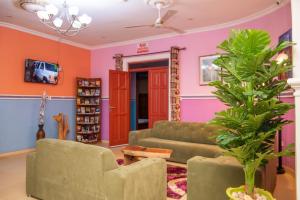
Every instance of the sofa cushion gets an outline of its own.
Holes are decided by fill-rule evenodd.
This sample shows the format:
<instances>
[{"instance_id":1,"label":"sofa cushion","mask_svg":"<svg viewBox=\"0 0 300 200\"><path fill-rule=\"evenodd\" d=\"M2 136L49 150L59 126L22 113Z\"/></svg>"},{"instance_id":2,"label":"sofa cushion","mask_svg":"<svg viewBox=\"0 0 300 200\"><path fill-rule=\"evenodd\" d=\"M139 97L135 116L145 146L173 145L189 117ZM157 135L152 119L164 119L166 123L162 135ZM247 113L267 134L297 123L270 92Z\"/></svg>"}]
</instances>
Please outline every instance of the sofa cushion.
<instances>
[{"instance_id":1,"label":"sofa cushion","mask_svg":"<svg viewBox=\"0 0 300 200\"><path fill-rule=\"evenodd\" d=\"M153 136L154 137L155 137L163 139L180 141L187 142L197 143L208 144L215 144L215 138L212 136L215 136L217 131L219 127L212 125L208 125L207 123L191 122L161 121L157 121L159 122L156 122L153 129L152 128Z\"/></svg>"},{"instance_id":2,"label":"sofa cushion","mask_svg":"<svg viewBox=\"0 0 300 200\"><path fill-rule=\"evenodd\" d=\"M157 138L149 137L151 138L146 138L138 140L138 145L149 147L160 148L172 149L173 151L169 160L184 163L186 163L188 159L198 155L199 156L214 158L222 154L223 150L219 147L216 145L202 144L186 142Z\"/></svg>"}]
</instances>

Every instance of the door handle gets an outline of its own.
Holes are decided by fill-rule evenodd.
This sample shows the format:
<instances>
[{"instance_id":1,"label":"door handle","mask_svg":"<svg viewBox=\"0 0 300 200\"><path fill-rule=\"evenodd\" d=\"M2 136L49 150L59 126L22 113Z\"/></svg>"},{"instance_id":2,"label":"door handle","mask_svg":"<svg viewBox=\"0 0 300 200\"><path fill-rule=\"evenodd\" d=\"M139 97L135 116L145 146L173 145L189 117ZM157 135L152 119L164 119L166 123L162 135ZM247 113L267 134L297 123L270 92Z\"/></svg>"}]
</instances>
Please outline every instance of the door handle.
<instances>
[{"instance_id":1,"label":"door handle","mask_svg":"<svg viewBox=\"0 0 300 200\"><path fill-rule=\"evenodd\" d=\"M116 107L111 106L108 108L112 109L116 109Z\"/></svg>"}]
</instances>

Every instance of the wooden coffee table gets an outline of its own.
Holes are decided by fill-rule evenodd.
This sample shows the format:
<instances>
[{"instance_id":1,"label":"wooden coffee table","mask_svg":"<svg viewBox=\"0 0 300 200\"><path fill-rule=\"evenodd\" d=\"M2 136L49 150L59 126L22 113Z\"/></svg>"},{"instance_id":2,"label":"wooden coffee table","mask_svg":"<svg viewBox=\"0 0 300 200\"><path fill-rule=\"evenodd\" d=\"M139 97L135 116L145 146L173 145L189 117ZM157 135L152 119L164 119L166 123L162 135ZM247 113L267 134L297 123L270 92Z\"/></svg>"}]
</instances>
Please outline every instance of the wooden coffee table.
<instances>
[{"instance_id":1,"label":"wooden coffee table","mask_svg":"<svg viewBox=\"0 0 300 200\"><path fill-rule=\"evenodd\" d=\"M124 155L124 159L125 165L127 165L140 160L144 158L163 158L165 159L170 158L172 151L173 150L168 149L154 148L150 148L139 146L126 146L128 147L124 147L121 151L122 151Z\"/></svg>"}]
</instances>

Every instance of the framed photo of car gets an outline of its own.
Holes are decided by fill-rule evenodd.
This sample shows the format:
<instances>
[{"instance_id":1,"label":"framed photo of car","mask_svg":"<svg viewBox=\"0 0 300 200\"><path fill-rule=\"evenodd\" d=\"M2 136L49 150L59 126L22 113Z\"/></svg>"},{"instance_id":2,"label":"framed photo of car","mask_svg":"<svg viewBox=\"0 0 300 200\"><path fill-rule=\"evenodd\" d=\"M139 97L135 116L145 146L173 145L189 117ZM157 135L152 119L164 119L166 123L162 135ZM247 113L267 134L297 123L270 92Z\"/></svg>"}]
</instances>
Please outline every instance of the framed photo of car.
<instances>
[{"instance_id":1,"label":"framed photo of car","mask_svg":"<svg viewBox=\"0 0 300 200\"><path fill-rule=\"evenodd\" d=\"M25 68L24 81L27 82L41 83L48 84L57 84L58 82L59 68L58 64L42 61L29 59L25 59Z\"/></svg>"},{"instance_id":2,"label":"framed photo of car","mask_svg":"<svg viewBox=\"0 0 300 200\"><path fill-rule=\"evenodd\" d=\"M200 56L199 59L199 67L200 85L207 85L212 81L221 80L219 73L221 69L221 68L214 64L212 63L220 56L218 55L208 55L206 56Z\"/></svg>"}]
</instances>

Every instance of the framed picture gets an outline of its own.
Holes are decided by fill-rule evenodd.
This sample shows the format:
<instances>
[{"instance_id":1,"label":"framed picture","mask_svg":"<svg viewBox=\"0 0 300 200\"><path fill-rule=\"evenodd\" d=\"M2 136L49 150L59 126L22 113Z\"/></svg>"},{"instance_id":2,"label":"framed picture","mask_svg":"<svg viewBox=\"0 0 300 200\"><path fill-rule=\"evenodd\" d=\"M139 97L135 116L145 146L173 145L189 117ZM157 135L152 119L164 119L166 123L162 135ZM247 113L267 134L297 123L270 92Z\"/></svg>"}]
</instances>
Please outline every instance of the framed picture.
<instances>
[{"instance_id":1,"label":"framed picture","mask_svg":"<svg viewBox=\"0 0 300 200\"><path fill-rule=\"evenodd\" d=\"M200 62L199 66L200 78L200 85L206 85L210 82L212 81L221 80L220 76L219 75L219 71L222 69L213 63L219 56L220 55L209 55L207 56L202 56L199 58Z\"/></svg>"}]
</instances>

